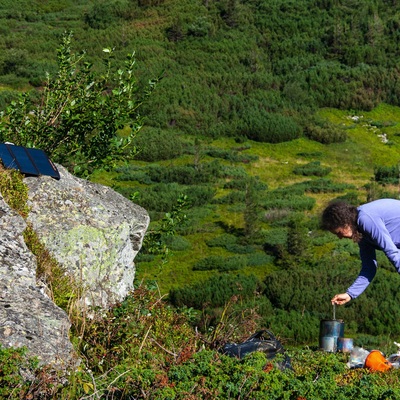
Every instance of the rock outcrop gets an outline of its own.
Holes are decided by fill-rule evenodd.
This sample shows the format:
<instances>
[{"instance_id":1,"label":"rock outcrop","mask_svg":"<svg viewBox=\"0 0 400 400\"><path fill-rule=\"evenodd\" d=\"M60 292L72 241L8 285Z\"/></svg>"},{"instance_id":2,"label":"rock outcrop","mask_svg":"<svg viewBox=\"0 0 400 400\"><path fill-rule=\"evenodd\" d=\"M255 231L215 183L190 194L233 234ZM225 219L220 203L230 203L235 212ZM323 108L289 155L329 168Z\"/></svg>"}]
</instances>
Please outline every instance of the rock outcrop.
<instances>
[{"instance_id":1,"label":"rock outcrop","mask_svg":"<svg viewBox=\"0 0 400 400\"><path fill-rule=\"evenodd\" d=\"M0 195L0 344L4 347L11 347L18 348L26 346L32 356L37 356L42 363L66 367L76 362L72 346L69 340L69 334L70 323L65 312L55 305L36 283L36 259L26 246L22 234L27 224L19 215L9 208Z\"/></svg>"},{"instance_id":2,"label":"rock outcrop","mask_svg":"<svg viewBox=\"0 0 400 400\"><path fill-rule=\"evenodd\" d=\"M31 210L28 219L39 239L62 266L68 270L87 289L84 300L87 305L105 308L121 300L132 290L135 271L134 259L142 244L143 238L149 223L149 217L147 212L110 188L75 177L69 173L61 166L57 166L62 177L59 181L46 176L24 178L29 190L29 206Z\"/></svg>"},{"instance_id":3,"label":"rock outcrop","mask_svg":"<svg viewBox=\"0 0 400 400\"><path fill-rule=\"evenodd\" d=\"M77 178L70 174L61 166L57 166L61 175L60 181L47 176L23 178L29 190L29 206L31 210L27 219L40 240L53 257L85 288L82 304L105 308L123 299L132 290L135 271L134 259L142 244L143 238L149 223L149 217L146 211L114 191L110 188ZM77 362L73 349L68 336L70 325L67 314L53 303L36 279L36 260L25 244L22 233L26 227L26 221L10 208L0 195L0 345L7 347L19 347L26 346L31 355L38 356L42 363L67 366Z\"/></svg>"}]
</instances>

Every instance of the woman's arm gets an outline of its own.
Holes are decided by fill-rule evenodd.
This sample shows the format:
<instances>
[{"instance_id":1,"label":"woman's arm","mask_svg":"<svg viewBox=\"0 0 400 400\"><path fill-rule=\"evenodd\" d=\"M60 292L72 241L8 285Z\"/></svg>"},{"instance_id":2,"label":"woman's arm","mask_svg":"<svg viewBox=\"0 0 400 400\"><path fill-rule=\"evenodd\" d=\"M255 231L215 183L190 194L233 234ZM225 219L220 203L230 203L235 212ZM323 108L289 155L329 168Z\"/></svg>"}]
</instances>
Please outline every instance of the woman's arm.
<instances>
[{"instance_id":1,"label":"woman's arm","mask_svg":"<svg viewBox=\"0 0 400 400\"><path fill-rule=\"evenodd\" d=\"M346 293L353 299L359 296L368 286L376 275L377 265L376 256L376 252L373 246L364 239L360 240L359 245L360 255L362 266L361 270L358 276L352 285L347 289Z\"/></svg>"}]
</instances>

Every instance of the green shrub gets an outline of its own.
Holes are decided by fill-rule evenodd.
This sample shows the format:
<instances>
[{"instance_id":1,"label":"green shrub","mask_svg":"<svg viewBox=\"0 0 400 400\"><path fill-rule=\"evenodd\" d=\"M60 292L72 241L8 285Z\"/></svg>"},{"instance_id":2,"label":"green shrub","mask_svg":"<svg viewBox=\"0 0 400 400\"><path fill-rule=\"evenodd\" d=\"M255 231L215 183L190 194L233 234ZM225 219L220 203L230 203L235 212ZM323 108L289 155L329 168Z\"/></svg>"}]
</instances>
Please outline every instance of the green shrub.
<instances>
[{"instance_id":1,"label":"green shrub","mask_svg":"<svg viewBox=\"0 0 400 400\"><path fill-rule=\"evenodd\" d=\"M203 186L197 185L199 186L192 186L185 189L183 193L188 197L188 201L192 207L198 207L206 205L211 203L215 195L216 191L215 189L209 186Z\"/></svg>"},{"instance_id":2,"label":"green shrub","mask_svg":"<svg viewBox=\"0 0 400 400\"><path fill-rule=\"evenodd\" d=\"M176 183L159 183L146 188L137 188L134 190L139 192L139 197L134 201L146 209L154 211L169 212L173 207L181 194L187 195L188 201L192 207L197 207L208 204L211 202L215 194L215 189L209 186L192 186L188 187L180 185ZM125 195L132 194L133 189L128 191L118 188L118 191Z\"/></svg>"},{"instance_id":3,"label":"green shrub","mask_svg":"<svg viewBox=\"0 0 400 400\"><path fill-rule=\"evenodd\" d=\"M128 3L123 0L115 0L111 2L102 0L97 0L92 6L90 10L87 11L84 17L84 21L90 28L95 29L105 29L110 27L110 25L117 23L124 16L128 16Z\"/></svg>"},{"instance_id":4,"label":"green shrub","mask_svg":"<svg viewBox=\"0 0 400 400\"><path fill-rule=\"evenodd\" d=\"M318 142L324 144L338 143L345 142L347 138L347 134L344 130L333 124L326 121L319 121L319 123L307 125L304 132L306 137L310 139Z\"/></svg>"},{"instance_id":5,"label":"green shrub","mask_svg":"<svg viewBox=\"0 0 400 400\"><path fill-rule=\"evenodd\" d=\"M268 197L260 202L262 207L268 210L284 209L294 211L299 211L312 210L316 202L314 198L303 196L296 195L292 195L285 198L268 198L270 196L265 196Z\"/></svg>"},{"instance_id":6,"label":"green shrub","mask_svg":"<svg viewBox=\"0 0 400 400\"><path fill-rule=\"evenodd\" d=\"M300 137L301 131L299 126L291 117L287 117L279 114L272 114L264 112L252 110L245 116L240 129L240 134L244 135L249 139L259 142L274 143L279 143L293 140Z\"/></svg>"},{"instance_id":7,"label":"green shrub","mask_svg":"<svg viewBox=\"0 0 400 400\"><path fill-rule=\"evenodd\" d=\"M386 184L399 184L400 174L399 166L378 166L374 168L374 180L379 183Z\"/></svg>"},{"instance_id":8,"label":"green shrub","mask_svg":"<svg viewBox=\"0 0 400 400\"><path fill-rule=\"evenodd\" d=\"M226 246L226 250L232 253L241 254L250 254L255 252L255 247L251 245L243 245L236 243L235 244L231 244Z\"/></svg>"},{"instance_id":9,"label":"green shrub","mask_svg":"<svg viewBox=\"0 0 400 400\"><path fill-rule=\"evenodd\" d=\"M116 171L120 174L114 179L117 181L137 181L144 184L150 185L156 183L163 183L167 184L172 183L177 183L183 185L196 185L204 183L215 182L223 172L220 168L219 163L210 163L202 164L201 168L197 168L193 165L185 165L169 166L168 168L155 164L151 164L145 167L138 167L134 165L130 165L117 168Z\"/></svg>"},{"instance_id":10,"label":"green shrub","mask_svg":"<svg viewBox=\"0 0 400 400\"><path fill-rule=\"evenodd\" d=\"M149 127L143 129L141 134L136 137L135 144L138 149L138 153L135 158L139 160L150 162L173 159L179 157L184 153L186 145L179 134L175 131L171 130L163 130Z\"/></svg>"},{"instance_id":11,"label":"green shrub","mask_svg":"<svg viewBox=\"0 0 400 400\"><path fill-rule=\"evenodd\" d=\"M233 179L225 183L223 187L225 189L232 189L245 191L249 184L249 179L247 178L239 178L237 179ZM262 191L263 190L267 190L268 188L267 184L263 182L256 178L253 184L253 188L256 190Z\"/></svg>"},{"instance_id":12,"label":"green shrub","mask_svg":"<svg viewBox=\"0 0 400 400\"><path fill-rule=\"evenodd\" d=\"M149 175L146 171L146 168L130 164L131 165L125 165L121 167L116 168L115 171L119 174L113 179L116 181L137 181L137 182L149 185L153 183Z\"/></svg>"},{"instance_id":13,"label":"green shrub","mask_svg":"<svg viewBox=\"0 0 400 400\"><path fill-rule=\"evenodd\" d=\"M284 311L276 308L273 313L264 316L262 320L264 325L272 327L276 335L286 338L294 343L305 343L309 344L316 343L318 339L319 333L320 316L306 311L301 312L296 310L288 310Z\"/></svg>"},{"instance_id":14,"label":"green shrub","mask_svg":"<svg viewBox=\"0 0 400 400\"><path fill-rule=\"evenodd\" d=\"M51 378L50 374L47 374L45 368L42 372L38 366L38 360L27 356L27 348L5 348L0 345L0 397L4 399L10 399L33 398L33 394L39 399L42 393L48 393L49 399L57 390L57 384L61 386L61 382L54 379L51 385L45 380Z\"/></svg>"},{"instance_id":15,"label":"green shrub","mask_svg":"<svg viewBox=\"0 0 400 400\"><path fill-rule=\"evenodd\" d=\"M191 249L192 246L189 240L181 236L174 235L172 236L165 237L164 241L168 248L173 251L185 251Z\"/></svg>"},{"instance_id":16,"label":"green shrub","mask_svg":"<svg viewBox=\"0 0 400 400\"><path fill-rule=\"evenodd\" d=\"M379 199L384 198L391 198L398 199L398 191L396 190L388 190L391 188L387 188L386 185L381 185L374 181L372 182L364 185L365 190L366 188L367 194L367 200L368 202Z\"/></svg>"},{"instance_id":17,"label":"green shrub","mask_svg":"<svg viewBox=\"0 0 400 400\"><path fill-rule=\"evenodd\" d=\"M219 167L221 168L220 174L219 176L229 179L245 179L249 177L249 176L246 171L243 167L233 166L225 166L227 165Z\"/></svg>"},{"instance_id":18,"label":"green shrub","mask_svg":"<svg viewBox=\"0 0 400 400\"><path fill-rule=\"evenodd\" d=\"M213 229L207 224L204 224L204 219L209 217L210 215L214 215L215 211L214 206L210 206L209 204L204 204L206 205L189 208L186 212L187 218L181 225L177 227L177 232L182 235L187 235L194 234L200 232L208 232Z\"/></svg>"},{"instance_id":19,"label":"green shrub","mask_svg":"<svg viewBox=\"0 0 400 400\"><path fill-rule=\"evenodd\" d=\"M0 165L0 192L2 196L9 206L18 213L25 218L29 213L29 208L27 204L28 198L28 188L23 181L23 175L18 171L13 169L5 170Z\"/></svg>"},{"instance_id":20,"label":"green shrub","mask_svg":"<svg viewBox=\"0 0 400 400\"><path fill-rule=\"evenodd\" d=\"M84 61L85 54L74 53L71 49L72 34L64 34L58 53L58 71L54 78L48 77L39 102L26 92L21 93L17 101L11 103L1 115L0 124L0 139L24 146L42 148L56 162L61 163L76 174L87 176L97 168L114 166L117 160L128 160L134 156L135 148L130 144L142 126L142 117L137 110L154 89L156 80L148 81L148 88L140 94L134 72L135 59L133 54L129 55L122 68L117 68L114 64L112 49L103 49L106 70L104 74L95 73L91 63ZM119 134L124 127L124 135Z\"/></svg>"},{"instance_id":21,"label":"green shrub","mask_svg":"<svg viewBox=\"0 0 400 400\"><path fill-rule=\"evenodd\" d=\"M303 187L303 185L306 192L315 193L321 193L340 192L351 189L356 189L355 185L350 184L340 183L335 183L329 179L321 178L320 179L312 180L304 182L300 185Z\"/></svg>"},{"instance_id":22,"label":"green shrub","mask_svg":"<svg viewBox=\"0 0 400 400\"><path fill-rule=\"evenodd\" d=\"M103 375L106 370L107 373L97 389L102 392L106 387L109 391L111 386L123 391L125 386L131 381L136 383L129 389L141 392L140 388L151 388L157 374L168 365L177 361L173 352L164 352L163 349L169 348L179 353L185 349L190 356L196 348L194 332L187 323L187 318L162 301L158 292L140 285L120 303L115 305L100 318L95 319L85 326L79 342L79 348L86 361L90 363L92 372L97 375ZM125 379L118 380L124 376L123 372L129 372ZM75 327L77 333L80 327Z\"/></svg>"},{"instance_id":23,"label":"green shrub","mask_svg":"<svg viewBox=\"0 0 400 400\"><path fill-rule=\"evenodd\" d=\"M336 197L337 200L342 200L348 202L348 203L353 205L358 206L361 202L358 197L358 193L353 191L352 191L340 196Z\"/></svg>"},{"instance_id":24,"label":"green shrub","mask_svg":"<svg viewBox=\"0 0 400 400\"><path fill-rule=\"evenodd\" d=\"M225 248L228 246L236 244L237 240L238 240L236 236L231 234L225 233L219 236L218 236L206 241L207 246L212 247L218 247Z\"/></svg>"},{"instance_id":25,"label":"green shrub","mask_svg":"<svg viewBox=\"0 0 400 400\"><path fill-rule=\"evenodd\" d=\"M8 104L12 103L11 102L16 100L18 96L18 92L10 90L1 90L0 93L0 110L4 110Z\"/></svg>"},{"instance_id":26,"label":"green shrub","mask_svg":"<svg viewBox=\"0 0 400 400\"><path fill-rule=\"evenodd\" d=\"M328 167L322 167L320 162L318 161L314 161L302 166L299 166L293 169L293 173L298 175L309 176L317 176L322 177L328 175L331 171L332 169Z\"/></svg>"},{"instance_id":27,"label":"green shrub","mask_svg":"<svg viewBox=\"0 0 400 400\"><path fill-rule=\"evenodd\" d=\"M254 252L252 253L247 255L247 266L251 267L255 267L262 266L268 264L272 264L274 259L272 256L262 253L258 252Z\"/></svg>"},{"instance_id":28,"label":"green shrub","mask_svg":"<svg viewBox=\"0 0 400 400\"><path fill-rule=\"evenodd\" d=\"M253 298L254 294L261 289L262 283L253 275L245 276L247 275L218 274L201 283L190 285L183 287L170 290L169 298L172 304L179 307L185 305L200 310L205 306L210 307L220 307L226 304L232 296L240 294L241 298L245 299L249 298Z\"/></svg>"},{"instance_id":29,"label":"green shrub","mask_svg":"<svg viewBox=\"0 0 400 400\"><path fill-rule=\"evenodd\" d=\"M264 246L263 247L265 252L272 255L276 257L280 256L282 254L283 250L286 246L288 233L287 234L287 229L281 229L273 229L263 233Z\"/></svg>"},{"instance_id":30,"label":"green shrub","mask_svg":"<svg viewBox=\"0 0 400 400\"><path fill-rule=\"evenodd\" d=\"M272 191L267 193L268 196L279 198L282 198L293 195L299 195L299 196L304 194L306 188L305 183L301 182L296 184L286 186L282 186Z\"/></svg>"}]
</instances>

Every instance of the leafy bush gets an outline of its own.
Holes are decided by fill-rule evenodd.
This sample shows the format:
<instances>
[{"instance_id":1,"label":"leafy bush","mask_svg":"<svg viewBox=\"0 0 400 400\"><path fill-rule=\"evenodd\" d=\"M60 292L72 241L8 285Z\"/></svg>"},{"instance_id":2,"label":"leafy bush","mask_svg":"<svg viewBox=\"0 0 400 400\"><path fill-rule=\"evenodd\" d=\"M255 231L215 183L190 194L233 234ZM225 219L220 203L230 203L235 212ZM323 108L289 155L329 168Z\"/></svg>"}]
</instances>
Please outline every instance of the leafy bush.
<instances>
[{"instance_id":1,"label":"leafy bush","mask_svg":"<svg viewBox=\"0 0 400 400\"><path fill-rule=\"evenodd\" d=\"M255 253L249 254L247 256L247 266L252 267L256 267L268 264L272 264L274 259L272 256L263 253L257 252L253 252Z\"/></svg>"},{"instance_id":2,"label":"leafy bush","mask_svg":"<svg viewBox=\"0 0 400 400\"><path fill-rule=\"evenodd\" d=\"M215 237L211 239L206 241L207 246L212 247L220 247L225 248L228 246L236 244L237 240L238 240L236 236L231 234L224 233L224 234Z\"/></svg>"},{"instance_id":3,"label":"leafy bush","mask_svg":"<svg viewBox=\"0 0 400 400\"><path fill-rule=\"evenodd\" d=\"M338 143L345 142L347 138L347 134L344 130L333 124L326 121L320 121L317 123L306 126L305 131L305 135L310 139L318 142L324 144Z\"/></svg>"},{"instance_id":4,"label":"leafy bush","mask_svg":"<svg viewBox=\"0 0 400 400\"><path fill-rule=\"evenodd\" d=\"M111 2L102 0L97 0L92 6L86 13L84 17L84 21L90 28L95 29L105 29L109 27L113 24L118 22L122 17L129 15L128 10L128 2L121 0L115 0Z\"/></svg>"},{"instance_id":5,"label":"leafy bush","mask_svg":"<svg viewBox=\"0 0 400 400\"><path fill-rule=\"evenodd\" d=\"M273 229L263 233L264 244L264 251L269 254L274 255L272 256L278 257L282 254L283 250L286 246L288 234L287 233L287 229Z\"/></svg>"},{"instance_id":6,"label":"leafy bush","mask_svg":"<svg viewBox=\"0 0 400 400\"><path fill-rule=\"evenodd\" d=\"M1 114L0 127L0 141L9 141L18 145L41 148L55 161L69 168L77 174L87 175L96 168L113 165L118 159L128 159L134 155L134 148L130 147L132 141L142 126L142 118L137 110L154 88L156 81L151 81L147 90L139 94L136 79L133 74L135 61L133 54L128 57L124 68L116 69L112 61L112 52L109 48L104 50L109 57L105 59L106 71L104 75L97 75L93 72L91 64L84 62L84 55L71 52L72 33L64 36L58 52L58 74L53 80L49 77L39 102L34 103L34 99L25 92ZM119 135L119 130L126 126L125 135Z\"/></svg>"},{"instance_id":7,"label":"leafy bush","mask_svg":"<svg viewBox=\"0 0 400 400\"><path fill-rule=\"evenodd\" d=\"M182 251L189 250L192 246L189 240L181 236L175 235L171 236L167 236L164 240L169 249L173 251Z\"/></svg>"},{"instance_id":8,"label":"leafy bush","mask_svg":"<svg viewBox=\"0 0 400 400\"><path fill-rule=\"evenodd\" d=\"M56 376L56 373L47 366L39 367L39 363L37 359L28 356L27 348L5 348L0 345L0 361L1 365L0 374L0 397L6 399L29 399L54 398L62 385L62 378Z\"/></svg>"},{"instance_id":9,"label":"leafy bush","mask_svg":"<svg viewBox=\"0 0 400 400\"><path fill-rule=\"evenodd\" d=\"M233 189L245 191L249 184L249 179L243 178L239 178L237 179L233 179L225 183L223 187L225 189ZM267 190L268 188L267 184L266 183L259 180L260 179L255 179L253 185L254 189L262 191L263 190Z\"/></svg>"},{"instance_id":10,"label":"leafy bush","mask_svg":"<svg viewBox=\"0 0 400 400\"><path fill-rule=\"evenodd\" d=\"M281 371L274 367L274 360L267 360L265 354L258 352L252 353L242 361L224 356L220 356L208 351L196 354L193 358L179 366L175 366L168 372L168 381L176 384L157 388L157 398L168 398L172 397L178 400L182 400L190 397L192 388L195 384L199 393L204 393L201 398L228 399L248 398L247 394L251 392L251 398L276 400L283 399L285 393L294 393L294 398L299 399L318 400L322 398L356 398L362 400L377 400L385 398L396 398L400 392L397 382L398 373L394 372L387 374L371 374L362 369L349 371L346 366L346 355L341 353L331 354L309 350L304 350L291 353L294 371ZM318 379L314 378L318 372Z\"/></svg>"},{"instance_id":11,"label":"leafy bush","mask_svg":"<svg viewBox=\"0 0 400 400\"><path fill-rule=\"evenodd\" d=\"M185 149L186 145L179 134L171 130L163 130L149 127L142 130L142 134L136 137L135 144L138 149L138 152L135 159L150 162L173 159L182 155Z\"/></svg>"},{"instance_id":12,"label":"leafy bush","mask_svg":"<svg viewBox=\"0 0 400 400\"><path fill-rule=\"evenodd\" d=\"M302 166L299 166L293 169L293 173L298 175L309 176L317 176L322 177L328 175L331 171L332 169L328 167L322 167L320 162L318 161L314 161Z\"/></svg>"},{"instance_id":13,"label":"leafy bush","mask_svg":"<svg viewBox=\"0 0 400 400\"><path fill-rule=\"evenodd\" d=\"M188 187L179 185L175 183L163 184L165 183L160 183L147 188L138 188L139 197L134 201L146 209L154 211L162 211L167 212L171 210L176 202L176 199L182 194L187 195L188 201L192 207L196 207L208 204L210 203L215 194L215 189L209 186L192 186Z\"/></svg>"},{"instance_id":14,"label":"leafy bush","mask_svg":"<svg viewBox=\"0 0 400 400\"><path fill-rule=\"evenodd\" d=\"M284 209L288 210L297 211L311 210L314 206L316 202L314 198L304 196L296 195L291 195L293 196L288 196L284 198L269 198L268 199L269 195L265 200L261 201L261 206L268 210L275 209L273 210L280 209Z\"/></svg>"},{"instance_id":15,"label":"leafy bush","mask_svg":"<svg viewBox=\"0 0 400 400\"><path fill-rule=\"evenodd\" d=\"M290 141L299 137L301 132L299 125L291 118L278 114L272 114L255 110L248 110L239 129L240 134L244 135L249 139L259 142L274 143L282 143L280 142Z\"/></svg>"},{"instance_id":16,"label":"leafy bush","mask_svg":"<svg viewBox=\"0 0 400 400\"><path fill-rule=\"evenodd\" d=\"M184 165L172 166L168 168L156 165L149 166L147 172L152 182L160 182L167 183L176 182L183 185L196 185L213 182L221 175L221 172L218 163L208 163L206 164L202 164L201 168L197 168L193 165Z\"/></svg>"},{"instance_id":17,"label":"leafy bush","mask_svg":"<svg viewBox=\"0 0 400 400\"><path fill-rule=\"evenodd\" d=\"M374 181L365 185L364 186L367 192L367 202L383 198L391 198L398 199L398 191L396 190L390 190L390 188L384 187L387 185L381 185ZM358 202L357 205L359 204Z\"/></svg>"},{"instance_id":18,"label":"leafy bush","mask_svg":"<svg viewBox=\"0 0 400 400\"><path fill-rule=\"evenodd\" d=\"M265 326L271 326L276 334L287 339L293 343L302 343L313 344L318 340L319 332L320 316L311 313L307 311L302 312L295 310L285 310L275 309L273 313L263 316L262 321Z\"/></svg>"},{"instance_id":19,"label":"leafy bush","mask_svg":"<svg viewBox=\"0 0 400 400\"><path fill-rule=\"evenodd\" d=\"M249 178L249 176L244 168L236 166L229 166L223 165L225 166L220 166L221 171L220 172L220 176L223 177L227 179L244 179Z\"/></svg>"},{"instance_id":20,"label":"leafy bush","mask_svg":"<svg viewBox=\"0 0 400 400\"><path fill-rule=\"evenodd\" d=\"M400 174L399 166L378 166L374 168L374 180L377 182L384 184L399 184Z\"/></svg>"},{"instance_id":21,"label":"leafy bush","mask_svg":"<svg viewBox=\"0 0 400 400\"><path fill-rule=\"evenodd\" d=\"M220 307L227 303L231 297L239 293L243 299L252 298L256 292L261 290L262 284L254 275L245 276L247 275L218 274L201 283L185 286L187 287L177 288L170 291L169 298L172 304L179 307L184 305L190 307L200 310L205 306L210 307Z\"/></svg>"},{"instance_id":22,"label":"leafy bush","mask_svg":"<svg viewBox=\"0 0 400 400\"><path fill-rule=\"evenodd\" d=\"M139 167L132 165L126 165L128 166L118 167L115 171L119 174L113 179L116 181L136 181L143 184L149 185L153 183L150 176L147 172L147 168Z\"/></svg>"},{"instance_id":23,"label":"leafy bush","mask_svg":"<svg viewBox=\"0 0 400 400\"><path fill-rule=\"evenodd\" d=\"M356 189L355 185L350 184L340 183L335 183L329 179L321 178L314 180L308 181L301 184L304 188L306 192L315 193L321 193L340 192L351 189Z\"/></svg>"},{"instance_id":24,"label":"leafy bush","mask_svg":"<svg viewBox=\"0 0 400 400\"><path fill-rule=\"evenodd\" d=\"M155 164L151 164L146 167L138 167L134 165L130 165L117 168L116 171L120 174L114 179L118 181L137 181L144 184L165 183L177 183L183 185L195 185L203 183L215 182L223 173L218 163L213 162L202 164L201 168L197 168L193 165L183 165L171 166L168 168Z\"/></svg>"},{"instance_id":25,"label":"leafy bush","mask_svg":"<svg viewBox=\"0 0 400 400\"><path fill-rule=\"evenodd\" d=\"M335 199L345 201L350 204L357 206L361 203L360 199L358 197L358 193L353 191L351 191L341 196L339 196Z\"/></svg>"},{"instance_id":26,"label":"leafy bush","mask_svg":"<svg viewBox=\"0 0 400 400\"><path fill-rule=\"evenodd\" d=\"M8 104L9 104L13 101L17 100L18 96L18 92L9 90L0 90L0 110L4 110Z\"/></svg>"}]
</instances>

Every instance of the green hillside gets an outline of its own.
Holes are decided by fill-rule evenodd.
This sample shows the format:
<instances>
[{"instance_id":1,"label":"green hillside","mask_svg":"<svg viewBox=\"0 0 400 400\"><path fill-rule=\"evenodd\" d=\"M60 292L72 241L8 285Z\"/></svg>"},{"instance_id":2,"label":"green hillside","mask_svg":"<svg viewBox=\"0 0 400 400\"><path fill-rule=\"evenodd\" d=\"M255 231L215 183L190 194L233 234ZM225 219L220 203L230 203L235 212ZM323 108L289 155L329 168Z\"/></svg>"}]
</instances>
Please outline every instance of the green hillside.
<instances>
[{"instance_id":1,"label":"green hillside","mask_svg":"<svg viewBox=\"0 0 400 400\"><path fill-rule=\"evenodd\" d=\"M400 109L386 105L381 105L372 111L357 113L361 117L357 123L350 118L357 114L346 111L339 111L331 109L323 109L318 114L335 124L346 127L347 137L346 142L329 145L325 145L303 138L280 144L269 144L246 141L242 146L247 148L239 154L257 156L256 160L248 163L238 162L221 162L221 164L239 169L249 176L255 176L267 185L268 189L261 192L259 202L264 203L277 189L287 188L290 195L290 186L319 179L314 176L297 175L292 172L297 168L317 161L323 167L328 167L332 170L324 179L340 184L349 185L332 192L308 192L306 197L315 199L315 203L310 210L305 210L305 218L314 218L328 201L334 198L351 194L361 203L374 196L364 187L374 181L374 169L380 166L390 167L398 165L399 159ZM223 229L217 227L220 221L233 230L242 230L244 225L243 210L243 201L240 206L233 204L214 204L208 215L199 222L195 221L190 229L196 231L183 236L193 245L188 251L173 251L168 263L160 267L155 263L139 263L138 274L140 278L157 279L162 290L168 290L172 287L208 277L209 273L192 271L191 266L198 260L214 254L230 255L226 252L221 252L220 248L207 246L205 242L216 235L224 233ZM207 144L213 148L233 152L240 146L231 139L218 139ZM215 186L217 199L228 195L229 191L223 188L226 181L233 181L238 178L223 177ZM248 273L254 273L261 278L273 268L273 264L269 263L261 267L244 269ZM268 232L271 228L267 218L268 208L264 208L259 217L258 228ZM389 190L394 198L398 193L397 184L379 190ZM173 164L191 163L187 156L173 160ZM391 142L383 143L381 134L386 134ZM135 185L134 190L142 191ZM140 204L140 195L136 201ZM333 236L330 241L336 241Z\"/></svg>"},{"instance_id":2,"label":"green hillside","mask_svg":"<svg viewBox=\"0 0 400 400\"><path fill-rule=\"evenodd\" d=\"M136 259L135 292L97 318L85 318L86 313L74 307L69 280L51 263L48 283L56 303L67 311L72 323L71 339L83 363L66 377L25 357L23 349L0 349L0 397L39 399L297 399L393 399L399 397L399 369L376 375L363 368L347 369L348 354L318 352L319 322L332 316L331 297L342 292L355 280L360 268L357 245L319 229L319 215L329 200L341 198L355 205L381 197L399 198L400 120L400 3L392 0L45 0L0 2L0 141L11 140L18 144L43 146L54 161L65 164L75 174L111 187L147 210L152 220L142 248ZM392 354L399 339L400 301L400 276L381 253L377 276L363 295L335 311L335 316L345 321L347 337L353 338L355 345ZM242 361L224 356L217 351L227 342L240 342L262 327L269 329L282 341L292 361L293 371L281 371L258 351ZM1 194L23 215L27 213L20 175L0 173ZM28 229L25 239L41 263L49 262L47 253ZM70 31L73 36L67 47L63 41ZM128 56L135 52L135 65ZM127 157L138 150L132 162ZM133 145L124 147L133 136Z\"/></svg>"},{"instance_id":3,"label":"green hillside","mask_svg":"<svg viewBox=\"0 0 400 400\"><path fill-rule=\"evenodd\" d=\"M86 59L99 75L107 73L102 58L104 48L113 49L114 62L122 64L129 52L136 51L135 71L139 92L145 91L149 80L163 76L155 90L141 108L145 123L134 143L139 150L134 162L119 162L117 168L97 169L89 179L109 185L148 210L152 221L143 249L137 258L137 281L155 285L178 307L192 307L215 316L232 296L241 293L244 308L253 301L259 305L260 323L299 343L315 338L319 319L331 314L329 299L333 294L346 288L357 274L359 264L355 247L319 230L317 217L328 200L340 197L356 204L380 197L398 197L399 123L400 87L398 82L400 5L393 1L289 1L234 0L212 1L133 0L61 2L0 2L0 106L3 110L22 90L35 104L46 81L46 71L53 78L57 71L56 56L64 32L73 31L73 51L86 50ZM351 322L351 333L379 335L396 333L398 276L383 258L377 279L364 296L339 312ZM68 161L66 155L54 153L54 161ZM371 304L381 304L380 315ZM384 293L390 293L390 298L382 304ZM124 138L125 130L120 128L119 136ZM291 293L297 301L287 299Z\"/></svg>"}]
</instances>

